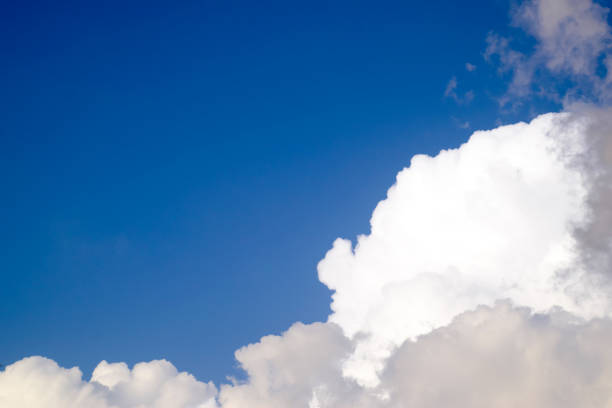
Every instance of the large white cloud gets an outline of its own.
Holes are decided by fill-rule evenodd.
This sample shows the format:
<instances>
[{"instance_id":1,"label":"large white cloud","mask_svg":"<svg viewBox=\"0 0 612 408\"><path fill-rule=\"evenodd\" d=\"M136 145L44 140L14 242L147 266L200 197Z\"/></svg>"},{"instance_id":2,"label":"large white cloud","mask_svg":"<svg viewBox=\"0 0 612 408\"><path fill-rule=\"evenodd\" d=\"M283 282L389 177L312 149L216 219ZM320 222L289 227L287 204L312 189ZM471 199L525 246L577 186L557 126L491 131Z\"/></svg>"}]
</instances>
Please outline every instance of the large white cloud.
<instances>
[{"instance_id":1,"label":"large white cloud","mask_svg":"<svg viewBox=\"0 0 612 408\"><path fill-rule=\"evenodd\" d=\"M403 341L448 324L459 313L506 298L541 312L557 305L585 318L607 315L611 311L608 297L594 271L587 273L581 244L576 232L586 235L601 223L591 223L593 191L603 188L592 181L606 169L604 161L595 162L593 145L600 144L610 132L610 110L584 110L576 113L549 114L538 117L529 124L521 123L475 134L460 148L441 152L437 157L415 156L409 167L398 174L396 183L372 214L370 235L359 237L354 249L349 240L338 240L319 265L319 277L334 293L330 321L337 323L350 338L359 337L356 351L345 365L345 373L366 385L376 385L376 372L384 367L384 358ZM612 201L604 201L598 207L608 209ZM603 243L601 233L595 241Z\"/></svg>"},{"instance_id":2,"label":"large white cloud","mask_svg":"<svg viewBox=\"0 0 612 408\"><path fill-rule=\"evenodd\" d=\"M219 393L213 384L200 382L165 361L142 362L130 369L123 363L100 363L87 382L77 368L65 369L42 357L25 358L0 371L0 407L188 408L274 408L297 407L319 408L440 407L452 402L456 407L514 407L610 406L612 395L611 357L607 347L612 331L610 296L612 217L612 110L576 105L573 112L543 115L531 121L474 134L466 144L433 157L416 156L372 214L370 235L360 237L354 249L348 240L338 240L319 265L320 279L335 291L329 323L296 324L280 336L270 336L237 351L236 356L248 379L221 386Z\"/></svg>"}]
</instances>

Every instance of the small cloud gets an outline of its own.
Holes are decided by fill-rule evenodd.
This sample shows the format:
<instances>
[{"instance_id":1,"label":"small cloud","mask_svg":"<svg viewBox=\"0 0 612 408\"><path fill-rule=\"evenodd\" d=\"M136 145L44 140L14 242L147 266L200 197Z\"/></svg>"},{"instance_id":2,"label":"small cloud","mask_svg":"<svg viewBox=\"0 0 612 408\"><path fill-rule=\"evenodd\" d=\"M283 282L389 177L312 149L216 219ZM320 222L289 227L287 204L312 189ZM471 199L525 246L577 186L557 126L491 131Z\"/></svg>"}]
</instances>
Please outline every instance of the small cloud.
<instances>
[{"instance_id":1,"label":"small cloud","mask_svg":"<svg viewBox=\"0 0 612 408\"><path fill-rule=\"evenodd\" d=\"M471 90L470 90L466 92L463 99L465 103L469 103L474 99L475 95L473 91Z\"/></svg>"},{"instance_id":2,"label":"small cloud","mask_svg":"<svg viewBox=\"0 0 612 408\"><path fill-rule=\"evenodd\" d=\"M477 68L477 66L468 62L466 62L465 67L468 72L472 72L476 70Z\"/></svg>"},{"instance_id":3,"label":"small cloud","mask_svg":"<svg viewBox=\"0 0 612 408\"><path fill-rule=\"evenodd\" d=\"M475 95L472 90L467 91L463 96L457 93L458 82L454 75L449 81L445 89L444 94L444 98L452 98L458 105L468 104L474 99Z\"/></svg>"},{"instance_id":4,"label":"small cloud","mask_svg":"<svg viewBox=\"0 0 612 408\"><path fill-rule=\"evenodd\" d=\"M457 87L457 82L456 77L452 77L448 83L445 90L444 95L446 97L451 97L454 95L456 98L456 93L455 91Z\"/></svg>"},{"instance_id":5,"label":"small cloud","mask_svg":"<svg viewBox=\"0 0 612 408\"><path fill-rule=\"evenodd\" d=\"M469 121L464 121L460 119L453 116L451 118L454 124L458 127L462 129L468 129L472 126L471 125Z\"/></svg>"}]
</instances>

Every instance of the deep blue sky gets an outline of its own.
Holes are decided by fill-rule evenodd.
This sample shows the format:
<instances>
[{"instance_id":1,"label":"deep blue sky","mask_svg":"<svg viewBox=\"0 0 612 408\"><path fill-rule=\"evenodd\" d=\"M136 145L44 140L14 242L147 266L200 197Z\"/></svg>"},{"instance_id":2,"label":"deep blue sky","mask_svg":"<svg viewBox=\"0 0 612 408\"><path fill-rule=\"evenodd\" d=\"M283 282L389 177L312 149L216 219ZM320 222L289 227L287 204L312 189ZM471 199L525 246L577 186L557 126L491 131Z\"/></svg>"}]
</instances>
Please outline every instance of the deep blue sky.
<instances>
[{"instance_id":1,"label":"deep blue sky","mask_svg":"<svg viewBox=\"0 0 612 408\"><path fill-rule=\"evenodd\" d=\"M0 13L0 162L2 210L0 214L0 362L7 364L31 354L48 356L64 366L80 365L87 377L99 360L135 362L164 357L203 380L235 375L234 350L267 334L282 332L295 321L326 320L330 292L316 279L316 265L337 237L367 233L370 213L412 155L458 146L472 131L457 126L468 119L473 127L493 127L500 113L492 96L501 89L494 67L487 67L482 58L487 31L506 29L508 6L505 1L271 2L201 1L5 2ZM456 75L461 93L473 88L477 97L466 107L442 97L451 76ZM468 61L479 67L471 74L463 66Z\"/></svg>"}]
</instances>

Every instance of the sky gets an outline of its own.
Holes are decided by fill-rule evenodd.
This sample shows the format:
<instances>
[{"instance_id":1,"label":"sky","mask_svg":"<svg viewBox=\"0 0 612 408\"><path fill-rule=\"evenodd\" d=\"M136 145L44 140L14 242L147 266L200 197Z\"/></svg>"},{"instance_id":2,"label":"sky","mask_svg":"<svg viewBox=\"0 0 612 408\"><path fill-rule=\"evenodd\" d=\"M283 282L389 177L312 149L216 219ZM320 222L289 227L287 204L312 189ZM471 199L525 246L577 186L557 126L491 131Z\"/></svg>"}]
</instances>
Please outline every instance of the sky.
<instances>
[{"instance_id":1,"label":"sky","mask_svg":"<svg viewBox=\"0 0 612 408\"><path fill-rule=\"evenodd\" d=\"M173 2L25 2L4 5L0 18L1 193L0 232L0 364L0 401L16 406L257 408L443 406L451 401L473 407L475 384L457 384L458 369L468 367L482 382L491 377L491 359L508 368L507 383L486 383L481 401L502 408L518 403L503 395L522 395L521 406L602 406L611 401L609 365L595 369L596 361L612 362L612 355L600 344L612 333L610 275L612 172L611 134L612 58L608 3L587 0L469 1L459 2ZM562 374L552 379L532 367L544 364L560 372L571 372L575 395L538 394L514 374L528 372L540 389L568 389ZM530 358L495 333L516 336L533 354ZM52 383L57 394L39 394ZM441 392L425 394L433 383Z\"/></svg>"},{"instance_id":2,"label":"sky","mask_svg":"<svg viewBox=\"0 0 612 408\"><path fill-rule=\"evenodd\" d=\"M494 71L468 73L463 66L469 61L482 67L483 40L493 21L506 25L507 4L485 1L471 5L403 3L350 3L154 2L111 2L95 5L78 2L33 2L5 5L2 20L2 161L3 203L0 254L2 273L0 290L3 362L7 364L27 354L47 355L66 365L79 365L89 372L102 358L134 362L165 357L198 376L220 380L235 367L232 351L269 333L279 333L295 321L314 322L327 317L330 292L316 280L316 265L335 238L367 232L369 213L414 153L430 153L464 142L471 131L457 125L469 120L492 126L485 113L497 109L489 96L477 94L471 106L459 106L443 95L451 76L465 77L466 82L495 79ZM486 21L468 10L474 8L489 16Z\"/></svg>"}]
</instances>

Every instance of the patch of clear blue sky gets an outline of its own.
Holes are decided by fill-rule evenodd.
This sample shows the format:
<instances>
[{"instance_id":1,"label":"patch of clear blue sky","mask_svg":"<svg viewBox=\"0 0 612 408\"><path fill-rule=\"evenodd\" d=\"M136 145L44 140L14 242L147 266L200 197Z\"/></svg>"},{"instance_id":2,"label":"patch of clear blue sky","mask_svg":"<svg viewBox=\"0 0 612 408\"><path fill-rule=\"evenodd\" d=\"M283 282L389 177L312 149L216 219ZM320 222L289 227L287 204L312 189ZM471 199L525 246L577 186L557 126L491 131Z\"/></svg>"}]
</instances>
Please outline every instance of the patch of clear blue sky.
<instances>
[{"instance_id":1,"label":"patch of clear blue sky","mask_svg":"<svg viewBox=\"0 0 612 408\"><path fill-rule=\"evenodd\" d=\"M218 381L236 373L233 351L268 334L279 333L296 321L310 322L327 319L330 293L316 278L316 265L338 236L352 238L368 231L370 213L412 155L458 146L472 132L457 125L468 120L473 127L493 127L499 114L493 97L503 89L493 68L482 61L486 33L506 27L508 6L501 0L372 2L354 1L261 2L211 1L4 2L0 16L0 138L1 203L0 224L0 362L7 363L34 354L50 357L65 366L80 365L87 377L99 360L135 362L163 357L200 378ZM459 106L442 96L448 81L455 74L461 93L473 88L477 96L469 106ZM475 73L464 70L467 61L479 66Z\"/></svg>"}]
</instances>

